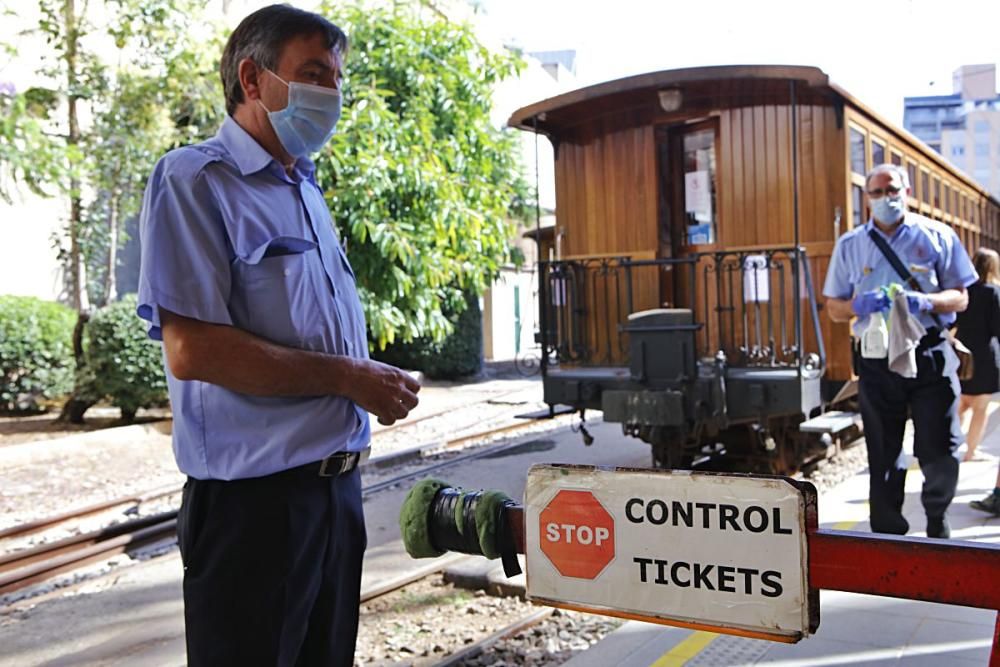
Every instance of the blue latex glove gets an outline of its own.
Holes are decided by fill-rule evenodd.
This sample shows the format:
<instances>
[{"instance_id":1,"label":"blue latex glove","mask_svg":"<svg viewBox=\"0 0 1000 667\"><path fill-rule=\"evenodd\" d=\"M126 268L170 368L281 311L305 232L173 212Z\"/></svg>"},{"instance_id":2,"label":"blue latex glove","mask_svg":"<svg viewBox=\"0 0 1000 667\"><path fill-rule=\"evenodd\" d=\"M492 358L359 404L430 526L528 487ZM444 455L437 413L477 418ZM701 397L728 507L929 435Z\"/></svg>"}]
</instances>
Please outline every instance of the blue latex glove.
<instances>
[{"instance_id":1,"label":"blue latex glove","mask_svg":"<svg viewBox=\"0 0 1000 667\"><path fill-rule=\"evenodd\" d=\"M857 295L852 301L852 308L859 317L866 317L875 312L885 311L890 308L891 302L887 295L881 290L873 290Z\"/></svg>"},{"instance_id":2,"label":"blue latex glove","mask_svg":"<svg viewBox=\"0 0 1000 667\"><path fill-rule=\"evenodd\" d=\"M908 309L911 314L919 314L925 312L929 312L933 309L933 305L928 295L922 292L910 291L905 292L907 301Z\"/></svg>"}]
</instances>

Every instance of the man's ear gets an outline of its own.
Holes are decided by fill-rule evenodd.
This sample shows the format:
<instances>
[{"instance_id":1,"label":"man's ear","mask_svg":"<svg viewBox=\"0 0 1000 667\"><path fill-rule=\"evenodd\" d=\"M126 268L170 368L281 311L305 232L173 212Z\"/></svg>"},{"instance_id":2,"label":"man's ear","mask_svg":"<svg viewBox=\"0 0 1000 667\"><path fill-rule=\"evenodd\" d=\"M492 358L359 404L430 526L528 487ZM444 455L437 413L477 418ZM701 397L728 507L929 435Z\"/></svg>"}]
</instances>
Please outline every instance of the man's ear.
<instances>
[{"instance_id":1,"label":"man's ear","mask_svg":"<svg viewBox=\"0 0 1000 667\"><path fill-rule=\"evenodd\" d=\"M260 99L259 77L261 72L254 61L248 58L243 58L238 65L238 77L246 100L255 100Z\"/></svg>"}]
</instances>

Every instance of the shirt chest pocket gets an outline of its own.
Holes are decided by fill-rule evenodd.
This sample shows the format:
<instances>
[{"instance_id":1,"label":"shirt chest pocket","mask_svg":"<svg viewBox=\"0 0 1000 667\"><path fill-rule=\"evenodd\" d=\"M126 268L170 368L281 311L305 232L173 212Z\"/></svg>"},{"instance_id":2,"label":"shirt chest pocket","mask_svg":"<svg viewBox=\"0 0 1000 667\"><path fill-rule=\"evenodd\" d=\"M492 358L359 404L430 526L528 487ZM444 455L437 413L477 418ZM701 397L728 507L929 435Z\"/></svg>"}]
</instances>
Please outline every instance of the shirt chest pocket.
<instances>
[{"instance_id":1,"label":"shirt chest pocket","mask_svg":"<svg viewBox=\"0 0 1000 667\"><path fill-rule=\"evenodd\" d=\"M233 267L235 292L230 309L238 314L236 325L248 331L278 344L295 347L304 347L304 342L321 333L323 321L316 283L316 272L321 266L317 243L304 239L284 236L274 238L234 260Z\"/></svg>"}]
</instances>

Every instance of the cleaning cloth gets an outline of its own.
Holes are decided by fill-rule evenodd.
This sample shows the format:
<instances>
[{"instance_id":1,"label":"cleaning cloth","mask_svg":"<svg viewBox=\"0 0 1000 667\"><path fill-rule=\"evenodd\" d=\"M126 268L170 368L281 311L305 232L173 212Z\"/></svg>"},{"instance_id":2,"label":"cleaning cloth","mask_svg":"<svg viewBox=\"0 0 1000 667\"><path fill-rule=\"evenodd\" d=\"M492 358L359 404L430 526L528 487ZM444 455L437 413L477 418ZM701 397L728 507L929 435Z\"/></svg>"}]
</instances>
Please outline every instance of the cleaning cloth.
<instances>
[{"instance_id":1,"label":"cleaning cloth","mask_svg":"<svg viewBox=\"0 0 1000 667\"><path fill-rule=\"evenodd\" d=\"M888 347L888 363L889 369L906 378L916 378L917 372L916 351L920 341L926 333L926 329L915 316L910 313L906 295L902 289L897 289L894 294L890 311L888 327L889 338Z\"/></svg>"}]
</instances>

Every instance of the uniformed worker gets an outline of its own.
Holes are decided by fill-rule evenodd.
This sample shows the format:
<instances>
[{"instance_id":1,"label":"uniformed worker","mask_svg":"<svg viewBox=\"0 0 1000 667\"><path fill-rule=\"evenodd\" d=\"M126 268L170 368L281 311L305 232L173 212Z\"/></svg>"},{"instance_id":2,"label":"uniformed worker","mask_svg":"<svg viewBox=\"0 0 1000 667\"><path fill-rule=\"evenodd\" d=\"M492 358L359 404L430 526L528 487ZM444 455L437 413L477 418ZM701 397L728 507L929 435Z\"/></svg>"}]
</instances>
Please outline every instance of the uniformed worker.
<instances>
[{"instance_id":1,"label":"uniformed worker","mask_svg":"<svg viewBox=\"0 0 1000 667\"><path fill-rule=\"evenodd\" d=\"M905 209L910 188L906 171L892 164L877 165L866 177L866 192L872 218L864 225L847 232L836 243L823 290L831 319L842 323L856 317L852 332L860 338L875 311L888 311L891 302L881 287L904 282L870 236L880 234L925 291L906 291L908 308L928 331L917 347L917 377L908 379L888 369L887 359L862 358L855 344L855 359L859 380L859 397L870 468L870 525L874 532L906 534L910 527L902 512L907 464L901 446L907 417L913 419L913 449L925 477L921 497L927 519L926 532L929 537L947 538L951 535L946 513L956 490L959 466L956 451L964 441L956 411L960 393L957 356L935 320L947 327L955 321L955 313L967 307L966 288L978 279L965 249L952 228Z\"/></svg>"},{"instance_id":2,"label":"uniformed worker","mask_svg":"<svg viewBox=\"0 0 1000 667\"><path fill-rule=\"evenodd\" d=\"M172 409L174 451L179 467L188 477L177 527L183 562L187 655L189 665L352 665L357 629L362 558L366 540L357 464L369 445L369 411L386 424L405 417L416 404L419 386L406 372L368 359L365 322L351 267L336 236L309 157L330 139L340 113L344 32L319 15L277 4L248 15L230 36L220 64L228 114L215 138L171 152L159 161L148 183L140 224L142 251L138 314L151 323L150 336L163 341Z\"/></svg>"}]
</instances>

